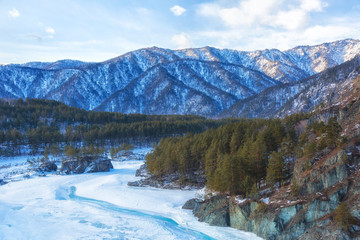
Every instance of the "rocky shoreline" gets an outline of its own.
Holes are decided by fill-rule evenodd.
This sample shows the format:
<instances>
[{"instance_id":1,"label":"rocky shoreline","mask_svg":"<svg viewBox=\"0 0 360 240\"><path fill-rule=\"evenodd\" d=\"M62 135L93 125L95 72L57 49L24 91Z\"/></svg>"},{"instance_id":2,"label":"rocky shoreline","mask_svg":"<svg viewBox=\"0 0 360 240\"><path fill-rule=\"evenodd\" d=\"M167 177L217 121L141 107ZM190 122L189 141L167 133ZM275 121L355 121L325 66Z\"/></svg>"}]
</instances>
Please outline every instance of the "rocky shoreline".
<instances>
[{"instance_id":1,"label":"rocky shoreline","mask_svg":"<svg viewBox=\"0 0 360 240\"><path fill-rule=\"evenodd\" d=\"M65 174L76 174L87 173L102 172L106 172L113 168L113 166L109 158L104 157L92 156L85 156L78 159L69 159L62 162L62 167L61 165L60 173Z\"/></svg>"},{"instance_id":2,"label":"rocky shoreline","mask_svg":"<svg viewBox=\"0 0 360 240\"><path fill-rule=\"evenodd\" d=\"M195 174L192 176L184 176L188 179L193 179L193 181L182 182L180 175L176 173L171 175L169 175L162 177L155 177L148 174L146 170L146 164L143 164L136 172L136 177L142 177L144 178L137 181L132 182L128 182L128 186L139 187L149 187L147 186L165 189L181 189L185 190L198 189L202 189L205 185L206 178L202 177L197 177L200 176Z\"/></svg>"}]
</instances>

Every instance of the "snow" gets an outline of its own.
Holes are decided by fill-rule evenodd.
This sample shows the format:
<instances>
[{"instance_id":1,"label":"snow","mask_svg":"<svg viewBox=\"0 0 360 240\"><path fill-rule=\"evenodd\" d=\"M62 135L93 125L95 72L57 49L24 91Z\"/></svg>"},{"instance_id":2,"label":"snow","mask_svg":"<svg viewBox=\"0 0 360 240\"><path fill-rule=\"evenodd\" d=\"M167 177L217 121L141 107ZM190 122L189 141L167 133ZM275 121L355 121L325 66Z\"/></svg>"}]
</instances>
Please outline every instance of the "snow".
<instances>
[{"instance_id":1,"label":"snow","mask_svg":"<svg viewBox=\"0 0 360 240\"><path fill-rule=\"evenodd\" d=\"M136 170L143 164L143 160L130 160L126 161L113 161L114 170L104 173L97 173L63 176L50 173L47 177L34 177L20 181L13 181L0 187L0 239L87 239L260 239L253 234L240 231L232 228L214 227L204 223L198 222L189 210L182 210L182 205L189 199L198 196L202 191L167 190L152 188L140 188L127 186L127 182L138 180L134 175ZM145 150L136 150L135 153L143 155L149 149ZM3 158L2 162L6 162Z\"/></svg>"},{"instance_id":2,"label":"snow","mask_svg":"<svg viewBox=\"0 0 360 240\"><path fill-rule=\"evenodd\" d=\"M32 158L34 158L34 156L17 156L15 157L7 157L9 158L4 157L0 157L0 179L3 179L7 181L9 180L14 181L18 180L22 180L29 172L28 167L29 169L29 164L27 163L27 159Z\"/></svg>"},{"instance_id":3,"label":"snow","mask_svg":"<svg viewBox=\"0 0 360 240\"><path fill-rule=\"evenodd\" d=\"M249 199L245 198L244 199L239 197L235 197L234 200L237 202L235 203L241 204L248 200Z\"/></svg>"}]
</instances>

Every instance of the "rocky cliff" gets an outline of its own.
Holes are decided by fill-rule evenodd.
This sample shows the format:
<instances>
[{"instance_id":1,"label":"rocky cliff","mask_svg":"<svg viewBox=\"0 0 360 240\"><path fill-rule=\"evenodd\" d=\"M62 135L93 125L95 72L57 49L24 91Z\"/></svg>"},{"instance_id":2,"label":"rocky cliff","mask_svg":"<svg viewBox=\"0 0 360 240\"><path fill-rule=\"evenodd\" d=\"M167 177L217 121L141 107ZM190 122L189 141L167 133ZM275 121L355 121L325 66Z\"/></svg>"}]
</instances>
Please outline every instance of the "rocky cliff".
<instances>
[{"instance_id":1,"label":"rocky cliff","mask_svg":"<svg viewBox=\"0 0 360 240\"><path fill-rule=\"evenodd\" d=\"M295 190L289 185L280 189L266 199L256 200L240 200L235 197L216 196L206 200L190 200L183 208L192 209L195 216L211 225L224 226L230 226L241 230L253 232L266 239L318 239L322 238L333 239L360 239L360 231L359 222L355 222L346 232L334 220L334 211L338 208L340 203L345 203L349 206L351 214L359 221L360 215L360 143L352 142L341 149L336 149L330 152L322 152L323 156L318 155L310 160L311 167L308 160L304 158L298 159L295 164L293 182L297 189Z\"/></svg>"}]
</instances>

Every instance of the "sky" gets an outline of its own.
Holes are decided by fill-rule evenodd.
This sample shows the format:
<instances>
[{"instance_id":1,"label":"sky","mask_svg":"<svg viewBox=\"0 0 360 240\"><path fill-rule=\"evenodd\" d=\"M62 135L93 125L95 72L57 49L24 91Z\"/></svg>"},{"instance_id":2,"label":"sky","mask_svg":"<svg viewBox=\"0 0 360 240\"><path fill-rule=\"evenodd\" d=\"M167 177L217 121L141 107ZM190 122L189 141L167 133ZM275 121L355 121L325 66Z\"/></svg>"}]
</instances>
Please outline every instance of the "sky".
<instances>
[{"instance_id":1,"label":"sky","mask_svg":"<svg viewBox=\"0 0 360 240\"><path fill-rule=\"evenodd\" d=\"M220 48L227 48L247 51L274 48L285 50L300 45L313 45L347 38L360 39L360 0L171 0L25 0L0 0L0 64L19 63L34 61L48 62L63 59L73 59L92 62L100 62L137 49L155 46L163 48L178 49L210 46Z\"/></svg>"}]
</instances>

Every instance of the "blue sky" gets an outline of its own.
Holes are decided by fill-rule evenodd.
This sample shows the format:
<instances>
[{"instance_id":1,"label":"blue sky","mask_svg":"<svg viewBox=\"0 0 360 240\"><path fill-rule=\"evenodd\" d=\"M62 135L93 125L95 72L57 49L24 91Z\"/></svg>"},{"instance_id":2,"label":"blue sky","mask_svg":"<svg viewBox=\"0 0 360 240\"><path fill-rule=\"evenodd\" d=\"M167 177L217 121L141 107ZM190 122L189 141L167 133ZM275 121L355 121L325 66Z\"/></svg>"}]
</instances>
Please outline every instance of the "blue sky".
<instances>
[{"instance_id":1,"label":"blue sky","mask_svg":"<svg viewBox=\"0 0 360 240\"><path fill-rule=\"evenodd\" d=\"M242 50L252 50L270 48L287 49L299 45L312 45L347 38L360 39L360 0L197 0L58 0L0 0L0 64L21 63L32 61L55 61L61 59L76 59L86 61L103 61L136 49L153 46L174 49L209 46Z\"/></svg>"}]
</instances>

